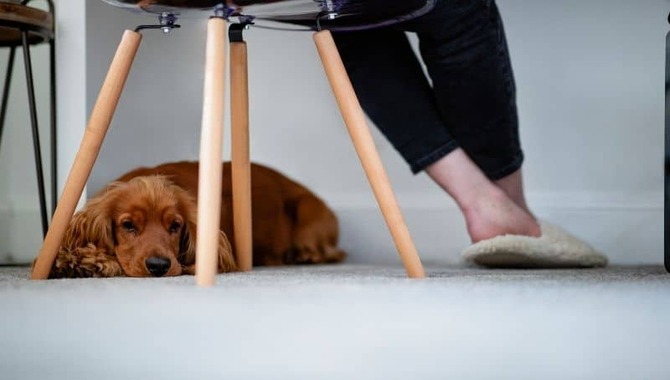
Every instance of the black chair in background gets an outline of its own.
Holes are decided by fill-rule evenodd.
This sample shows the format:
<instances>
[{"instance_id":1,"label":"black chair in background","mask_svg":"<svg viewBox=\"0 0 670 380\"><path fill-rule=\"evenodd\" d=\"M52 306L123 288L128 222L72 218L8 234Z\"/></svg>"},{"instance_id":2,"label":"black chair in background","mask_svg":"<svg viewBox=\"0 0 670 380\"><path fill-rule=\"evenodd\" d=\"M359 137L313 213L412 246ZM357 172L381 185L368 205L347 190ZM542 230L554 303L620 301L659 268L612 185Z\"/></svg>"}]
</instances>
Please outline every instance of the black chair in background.
<instances>
[{"instance_id":1,"label":"black chair in background","mask_svg":"<svg viewBox=\"0 0 670 380\"><path fill-rule=\"evenodd\" d=\"M46 0L48 11L28 6L31 0L12 1L0 1L0 47L9 49L8 59L0 108L0 142L1 144L7 111L16 52L20 46L23 53L27 92L37 178L41 220L43 236L48 232L48 211L41 150L31 55L30 50L31 46L45 43L49 44L50 86L50 126L51 190L52 211L55 207L57 198L56 161L57 156L56 147L55 62L54 16L54 6L52 0Z\"/></svg>"}]
</instances>

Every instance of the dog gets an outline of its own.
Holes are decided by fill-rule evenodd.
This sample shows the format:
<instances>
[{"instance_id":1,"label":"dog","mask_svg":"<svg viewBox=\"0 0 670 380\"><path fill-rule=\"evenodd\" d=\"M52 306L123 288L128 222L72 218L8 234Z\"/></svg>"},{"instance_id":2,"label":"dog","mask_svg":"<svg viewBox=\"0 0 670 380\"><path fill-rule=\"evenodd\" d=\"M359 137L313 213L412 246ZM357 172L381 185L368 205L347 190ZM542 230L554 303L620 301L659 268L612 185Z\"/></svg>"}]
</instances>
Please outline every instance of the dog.
<instances>
[{"instance_id":1,"label":"dog","mask_svg":"<svg viewBox=\"0 0 670 380\"><path fill-rule=\"evenodd\" d=\"M156 277L195 274L195 256L197 221L197 193L199 163L182 161L140 168L128 172L106 186L85 204L83 209L75 214L69 225L49 277L55 278L128 276L133 277ZM333 211L318 197L305 187L271 168L253 163L251 169L253 264L272 266L289 264L334 263L343 261L347 254L337 247L339 235L338 221ZM220 231L218 249L218 273L237 271L232 214L231 167L229 162L223 162Z\"/></svg>"}]
</instances>

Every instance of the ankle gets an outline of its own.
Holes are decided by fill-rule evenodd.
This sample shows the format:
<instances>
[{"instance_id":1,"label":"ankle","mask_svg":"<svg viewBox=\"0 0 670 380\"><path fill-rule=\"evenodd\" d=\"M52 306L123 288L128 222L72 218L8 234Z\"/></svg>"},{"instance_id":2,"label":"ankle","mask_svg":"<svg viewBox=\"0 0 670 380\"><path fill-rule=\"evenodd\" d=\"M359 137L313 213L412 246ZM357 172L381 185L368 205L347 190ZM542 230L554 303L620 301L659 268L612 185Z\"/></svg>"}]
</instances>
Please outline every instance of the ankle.
<instances>
[{"instance_id":1,"label":"ankle","mask_svg":"<svg viewBox=\"0 0 670 380\"><path fill-rule=\"evenodd\" d=\"M469 215L477 216L489 213L492 207L497 208L497 205L501 205L510 202L510 200L503 190L495 186L489 186L483 185L473 189L457 202L466 218L467 220Z\"/></svg>"},{"instance_id":2,"label":"ankle","mask_svg":"<svg viewBox=\"0 0 670 380\"><path fill-rule=\"evenodd\" d=\"M531 236L539 237L541 233L539 225L533 216L528 212L517 205L508 197L504 191L497 189L488 189L488 192L470 203L463 211L468 232L473 243L483 240L507 234Z\"/></svg>"}]
</instances>

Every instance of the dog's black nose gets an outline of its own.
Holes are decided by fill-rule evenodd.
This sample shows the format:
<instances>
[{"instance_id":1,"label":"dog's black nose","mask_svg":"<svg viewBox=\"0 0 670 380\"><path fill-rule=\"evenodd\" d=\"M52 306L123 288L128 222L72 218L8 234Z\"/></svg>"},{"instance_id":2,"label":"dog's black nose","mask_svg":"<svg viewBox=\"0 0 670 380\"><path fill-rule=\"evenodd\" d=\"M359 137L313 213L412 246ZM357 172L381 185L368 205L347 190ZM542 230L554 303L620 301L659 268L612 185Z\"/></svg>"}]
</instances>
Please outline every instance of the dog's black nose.
<instances>
[{"instance_id":1,"label":"dog's black nose","mask_svg":"<svg viewBox=\"0 0 670 380\"><path fill-rule=\"evenodd\" d=\"M160 277L166 274L169 269L171 265L170 259L163 257L153 256L145 259L145 264L148 270L152 276L156 277Z\"/></svg>"}]
</instances>

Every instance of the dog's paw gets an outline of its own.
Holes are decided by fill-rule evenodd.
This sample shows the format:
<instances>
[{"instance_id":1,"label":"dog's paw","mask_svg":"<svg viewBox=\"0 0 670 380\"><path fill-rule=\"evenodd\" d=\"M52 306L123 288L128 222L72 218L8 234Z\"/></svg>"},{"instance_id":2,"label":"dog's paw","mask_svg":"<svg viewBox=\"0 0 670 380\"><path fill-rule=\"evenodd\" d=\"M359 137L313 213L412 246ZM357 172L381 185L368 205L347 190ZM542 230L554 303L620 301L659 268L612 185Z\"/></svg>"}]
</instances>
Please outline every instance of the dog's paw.
<instances>
[{"instance_id":1,"label":"dog's paw","mask_svg":"<svg viewBox=\"0 0 670 380\"><path fill-rule=\"evenodd\" d=\"M309 264L332 263L340 262L344 260L346 256L345 252L333 246L323 246L319 247L307 246L294 246L285 253L284 258L284 264Z\"/></svg>"},{"instance_id":2,"label":"dog's paw","mask_svg":"<svg viewBox=\"0 0 670 380\"><path fill-rule=\"evenodd\" d=\"M78 258L68 252L59 252L55 262L51 269L49 276L50 279L69 278L80 278L93 277L93 273L88 269L80 266L78 262Z\"/></svg>"},{"instance_id":3,"label":"dog's paw","mask_svg":"<svg viewBox=\"0 0 670 380\"><path fill-rule=\"evenodd\" d=\"M79 278L104 277L123 276L124 272L118 262L114 257L102 252L94 247L81 247L71 251L63 251L59 252L50 273L49 278L53 279L62 278Z\"/></svg>"}]
</instances>

